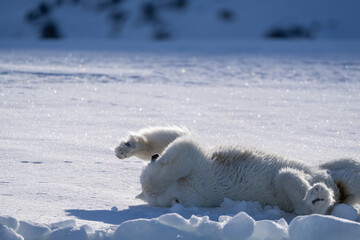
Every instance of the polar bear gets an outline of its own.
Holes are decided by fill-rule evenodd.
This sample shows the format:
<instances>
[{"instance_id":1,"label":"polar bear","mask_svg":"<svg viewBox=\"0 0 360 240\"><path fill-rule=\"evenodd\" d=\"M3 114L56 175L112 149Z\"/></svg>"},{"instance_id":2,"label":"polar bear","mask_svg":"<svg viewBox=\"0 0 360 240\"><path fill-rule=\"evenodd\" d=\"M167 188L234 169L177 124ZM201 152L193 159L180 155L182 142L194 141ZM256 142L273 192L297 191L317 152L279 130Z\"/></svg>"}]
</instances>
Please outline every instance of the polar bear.
<instances>
[{"instance_id":1,"label":"polar bear","mask_svg":"<svg viewBox=\"0 0 360 240\"><path fill-rule=\"evenodd\" d=\"M219 147L215 150L211 151L206 150L191 136L187 130L180 134L173 135L173 128L149 128L145 131L141 131L134 135L141 137L145 140L145 146L157 145L151 136L159 136L153 132L161 133L168 137L169 142L160 141L158 149L163 149L157 153L143 171L140 178L142 193L137 197L154 206L167 207L179 203L185 206L212 207L219 206L225 198L236 200L256 201L263 205L277 206L285 211L300 214L310 214L315 213L324 214L329 213L334 205L339 203L354 204L360 201L360 162L350 159L340 159L317 166L313 166L254 149L239 147ZM153 151L143 151L147 148L142 146L142 156L148 160ZM130 156L126 153L120 156ZM139 134L145 132L146 136Z\"/></svg>"}]
</instances>

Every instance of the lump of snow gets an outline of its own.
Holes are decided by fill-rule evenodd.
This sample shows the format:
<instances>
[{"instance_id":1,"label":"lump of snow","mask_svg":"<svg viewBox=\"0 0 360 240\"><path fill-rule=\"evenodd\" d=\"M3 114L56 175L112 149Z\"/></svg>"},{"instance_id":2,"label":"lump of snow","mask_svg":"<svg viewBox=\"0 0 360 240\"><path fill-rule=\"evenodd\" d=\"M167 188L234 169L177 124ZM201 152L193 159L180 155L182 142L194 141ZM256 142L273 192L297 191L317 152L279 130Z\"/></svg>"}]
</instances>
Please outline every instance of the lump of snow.
<instances>
[{"instance_id":1,"label":"lump of snow","mask_svg":"<svg viewBox=\"0 0 360 240\"><path fill-rule=\"evenodd\" d=\"M114 205L111 209L111 211L116 212L118 211L118 208L115 206Z\"/></svg>"},{"instance_id":2,"label":"lump of snow","mask_svg":"<svg viewBox=\"0 0 360 240\"><path fill-rule=\"evenodd\" d=\"M244 212L240 212L229 220L225 225L223 229L223 233L226 238L230 240L233 239L242 240L242 239L246 240L247 239L253 234L255 222L251 217Z\"/></svg>"},{"instance_id":3,"label":"lump of snow","mask_svg":"<svg viewBox=\"0 0 360 240\"><path fill-rule=\"evenodd\" d=\"M86 228L82 227L80 229L76 229L69 227L70 228L58 229L50 233L47 239L56 240L87 240L88 238L88 234L86 230Z\"/></svg>"},{"instance_id":4,"label":"lump of snow","mask_svg":"<svg viewBox=\"0 0 360 240\"><path fill-rule=\"evenodd\" d=\"M117 228L113 236L113 240L124 239L153 239L155 235L157 239L176 239L180 238L187 239L222 239L222 224L209 220L208 216L201 217L193 216L188 220L185 219L180 215L176 213L170 213L150 220L146 219L141 219L124 222Z\"/></svg>"},{"instance_id":5,"label":"lump of snow","mask_svg":"<svg viewBox=\"0 0 360 240\"><path fill-rule=\"evenodd\" d=\"M268 206L262 207L259 202L243 201L235 201L228 199L225 198L221 205L220 204L220 209L224 210L229 214L241 212L245 212L254 219L256 220L267 219L279 219L287 216L289 219L295 217L296 216L289 213L287 213L280 209L276 206Z\"/></svg>"},{"instance_id":6,"label":"lump of snow","mask_svg":"<svg viewBox=\"0 0 360 240\"><path fill-rule=\"evenodd\" d=\"M348 239L359 239L360 233L360 225L359 223L339 218L332 216L328 216L315 214L308 216L299 216L292 220L289 226L289 235L291 240L302 240L325 239L329 240Z\"/></svg>"},{"instance_id":7,"label":"lump of snow","mask_svg":"<svg viewBox=\"0 0 360 240\"><path fill-rule=\"evenodd\" d=\"M250 239L253 240L270 240L287 239L288 237L288 231L287 226L284 226L282 221L281 224L268 220L261 220L263 221L259 221L255 222L255 225L254 232Z\"/></svg>"},{"instance_id":8,"label":"lump of snow","mask_svg":"<svg viewBox=\"0 0 360 240\"><path fill-rule=\"evenodd\" d=\"M116 230L114 234L112 240L139 239L137 240L154 239L154 237L159 240L163 240L172 239L176 238L182 232L180 231L164 225L160 223L155 219L150 220L146 219L137 219L139 220L128 221L121 224Z\"/></svg>"},{"instance_id":9,"label":"lump of snow","mask_svg":"<svg viewBox=\"0 0 360 240\"><path fill-rule=\"evenodd\" d=\"M35 223L26 222L24 221L20 221L20 225L17 231L17 233L21 235L27 240L37 240L39 239L46 234L50 233L50 229L47 226Z\"/></svg>"},{"instance_id":10,"label":"lump of snow","mask_svg":"<svg viewBox=\"0 0 360 240\"><path fill-rule=\"evenodd\" d=\"M280 210L277 206L272 207L270 206L265 206L264 209L264 214L265 214L270 217L271 216L273 218L281 218L279 217L284 216L284 211Z\"/></svg>"},{"instance_id":11,"label":"lump of snow","mask_svg":"<svg viewBox=\"0 0 360 240\"><path fill-rule=\"evenodd\" d=\"M353 221L354 221L357 219L358 213L357 209L356 209L352 206L345 204L339 204L335 206L332 212L332 215L338 217L346 219Z\"/></svg>"},{"instance_id":12,"label":"lump of snow","mask_svg":"<svg viewBox=\"0 0 360 240\"><path fill-rule=\"evenodd\" d=\"M188 220L176 213L169 213L150 220L146 219L139 219L122 223L116 230L113 237L114 240L121 239L153 239L155 235L157 239L175 239L179 238L188 239L223 239L222 230L222 223L211 221L208 216L201 217L193 216Z\"/></svg>"},{"instance_id":13,"label":"lump of snow","mask_svg":"<svg viewBox=\"0 0 360 240\"><path fill-rule=\"evenodd\" d=\"M72 228L76 227L76 221L72 219L71 220L67 220L58 222L57 223L53 223L50 225L52 230L57 229L70 228L68 227Z\"/></svg>"},{"instance_id":14,"label":"lump of snow","mask_svg":"<svg viewBox=\"0 0 360 240\"><path fill-rule=\"evenodd\" d=\"M261 212L263 209L259 202L241 201L235 201L228 199L225 198L223 202L221 203L220 208L229 209L230 209L235 212L244 212L242 211L251 212Z\"/></svg>"},{"instance_id":15,"label":"lump of snow","mask_svg":"<svg viewBox=\"0 0 360 240\"><path fill-rule=\"evenodd\" d=\"M277 221L277 225L278 224L285 228L288 228L288 224L284 218L281 218L281 219Z\"/></svg>"},{"instance_id":16,"label":"lump of snow","mask_svg":"<svg viewBox=\"0 0 360 240\"><path fill-rule=\"evenodd\" d=\"M6 225L0 224L0 239L9 240L24 240L24 238L16 233L14 230Z\"/></svg>"},{"instance_id":17,"label":"lump of snow","mask_svg":"<svg viewBox=\"0 0 360 240\"><path fill-rule=\"evenodd\" d=\"M11 228L16 231L18 229L19 225L19 224L18 220L12 217L8 216L0 216L0 224L2 224L10 228Z\"/></svg>"},{"instance_id":18,"label":"lump of snow","mask_svg":"<svg viewBox=\"0 0 360 240\"><path fill-rule=\"evenodd\" d=\"M173 227L178 229L184 231L190 232L195 231L195 228L189 223L190 222L178 214L174 213L169 213L171 214L166 214L159 217L159 222L165 225Z\"/></svg>"},{"instance_id":19,"label":"lump of snow","mask_svg":"<svg viewBox=\"0 0 360 240\"><path fill-rule=\"evenodd\" d=\"M222 228L221 224L218 222L213 221L209 220L209 216L198 217L194 215L189 219L189 223L196 229L195 232L197 237L198 235L202 239L206 238L207 239L220 239L221 232Z\"/></svg>"},{"instance_id":20,"label":"lump of snow","mask_svg":"<svg viewBox=\"0 0 360 240\"><path fill-rule=\"evenodd\" d=\"M170 212L173 212L180 213L184 210L184 206L180 204L175 204L170 208Z\"/></svg>"}]
</instances>

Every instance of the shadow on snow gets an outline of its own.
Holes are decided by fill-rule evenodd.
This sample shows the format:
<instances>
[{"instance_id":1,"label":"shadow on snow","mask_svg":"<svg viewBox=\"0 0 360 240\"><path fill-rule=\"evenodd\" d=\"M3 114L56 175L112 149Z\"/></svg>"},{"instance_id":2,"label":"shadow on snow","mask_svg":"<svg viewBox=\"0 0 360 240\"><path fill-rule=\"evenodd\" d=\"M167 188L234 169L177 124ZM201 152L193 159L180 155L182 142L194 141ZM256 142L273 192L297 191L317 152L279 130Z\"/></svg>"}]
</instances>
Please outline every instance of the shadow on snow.
<instances>
[{"instance_id":1,"label":"shadow on snow","mask_svg":"<svg viewBox=\"0 0 360 240\"><path fill-rule=\"evenodd\" d=\"M168 213L177 213L186 219L190 219L193 214L199 217L206 216L213 221L218 221L221 215L233 216L240 212L244 211L245 212L257 221L260 220L277 220L284 218L288 223L296 216L293 214L284 212L277 208L262 209L258 203L242 201L233 207L213 208L199 208L195 207L185 208L179 204L171 208L164 208L145 205L130 206L126 209L117 211L105 210L94 210L74 209L64 210L67 214L83 220L94 221L117 225L129 220L140 219L148 219L155 218Z\"/></svg>"},{"instance_id":2,"label":"shadow on snow","mask_svg":"<svg viewBox=\"0 0 360 240\"><path fill-rule=\"evenodd\" d=\"M132 220L141 218L145 218L149 219L158 217L169 212L170 209L166 208L162 208L154 207L147 205L140 205L136 206L131 206L127 209L117 211L103 210L92 210L76 209L64 210L70 216L74 216L80 219L85 220L94 221L117 225L129 220Z\"/></svg>"}]
</instances>

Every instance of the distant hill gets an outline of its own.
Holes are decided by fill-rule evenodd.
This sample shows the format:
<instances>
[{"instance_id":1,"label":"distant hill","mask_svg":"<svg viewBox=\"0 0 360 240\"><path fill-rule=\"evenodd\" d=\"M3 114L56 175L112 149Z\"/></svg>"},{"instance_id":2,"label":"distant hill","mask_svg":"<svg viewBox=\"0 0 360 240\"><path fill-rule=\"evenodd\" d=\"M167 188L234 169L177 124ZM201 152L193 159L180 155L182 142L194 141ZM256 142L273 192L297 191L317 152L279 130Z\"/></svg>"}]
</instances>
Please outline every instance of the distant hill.
<instances>
[{"instance_id":1,"label":"distant hill","mask_svg":"<svg viewBox=\"0 0 360 240\"><path fill-rule=\"evenodd\" d=\"M353 39L360 39L360 13L360 1L350 0L345 1L335 0L271 0L174 0L36 0L9 0L0 2L0 38L85 38L151 39L158 40L181 39L235 39L280 38L292 39L297 38L336 39L340 38Z\"/></svg>"}]
</instances>

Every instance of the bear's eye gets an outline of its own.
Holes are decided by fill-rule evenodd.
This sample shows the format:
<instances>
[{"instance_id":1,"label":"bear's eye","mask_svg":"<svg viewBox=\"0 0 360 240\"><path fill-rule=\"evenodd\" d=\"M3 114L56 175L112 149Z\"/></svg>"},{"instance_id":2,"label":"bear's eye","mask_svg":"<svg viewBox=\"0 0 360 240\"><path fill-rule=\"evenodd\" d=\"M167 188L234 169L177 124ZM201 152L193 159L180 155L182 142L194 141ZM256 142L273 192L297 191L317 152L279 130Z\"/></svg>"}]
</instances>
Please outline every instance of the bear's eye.
<instances>
[{"instance_id":1,"label":"bear's eye","mask_svg":"<svg viewBox=\"0 0 360 240\"><path fill-rule=\"evenodd\" d=\"M130 142L126 142L124 145L128 147L132 147L131 146Z\"/></svg>"}]
</instances>

